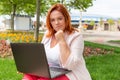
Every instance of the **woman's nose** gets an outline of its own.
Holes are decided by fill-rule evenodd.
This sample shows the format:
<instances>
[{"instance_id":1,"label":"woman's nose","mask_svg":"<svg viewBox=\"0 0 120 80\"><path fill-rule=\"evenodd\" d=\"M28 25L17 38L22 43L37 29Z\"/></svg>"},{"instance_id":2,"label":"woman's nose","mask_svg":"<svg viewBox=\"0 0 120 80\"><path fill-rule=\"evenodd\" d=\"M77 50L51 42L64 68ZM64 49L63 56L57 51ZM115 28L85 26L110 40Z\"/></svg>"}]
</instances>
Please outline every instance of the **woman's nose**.
<instances>
[{"instance_id":1,"label":"woman's nose","mask_svg":"<svg viewBox=\"0 0 120 80\"><path fill-rule=\"evenodd\" d=\"M59 23L57 19L55 22L55 24L58 24Z\"/></svg>"}]
</instances>

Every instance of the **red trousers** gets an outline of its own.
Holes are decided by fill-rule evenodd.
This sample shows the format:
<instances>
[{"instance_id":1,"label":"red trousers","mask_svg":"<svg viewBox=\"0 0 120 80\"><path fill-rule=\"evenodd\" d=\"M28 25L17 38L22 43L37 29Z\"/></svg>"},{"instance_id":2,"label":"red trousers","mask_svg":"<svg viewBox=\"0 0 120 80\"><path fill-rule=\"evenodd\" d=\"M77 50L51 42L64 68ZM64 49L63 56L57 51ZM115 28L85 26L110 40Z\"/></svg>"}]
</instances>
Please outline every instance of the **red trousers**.
<instances>
[{"instance_id":1,"label":"red trousers","mask_svg":"<svg viewBox=\"0 0 120 80\"><path fill-rule=\"evenodd\" d=\"M62 75L64 76L57 77L53 79L43 78L45 77L39 77L28 74L24 74L24 76L22 80L70 80L66 77L68 76Z\"/></svg>"}]
</instances>

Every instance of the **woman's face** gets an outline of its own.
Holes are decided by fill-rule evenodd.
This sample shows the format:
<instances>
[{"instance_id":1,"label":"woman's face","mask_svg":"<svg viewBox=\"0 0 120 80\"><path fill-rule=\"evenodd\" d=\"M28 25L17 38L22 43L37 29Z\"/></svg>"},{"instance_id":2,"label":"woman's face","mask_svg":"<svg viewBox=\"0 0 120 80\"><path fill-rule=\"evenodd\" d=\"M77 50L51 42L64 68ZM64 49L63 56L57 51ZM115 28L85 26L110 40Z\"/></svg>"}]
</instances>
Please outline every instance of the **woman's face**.
<instances>
[{"instance_id":1,"label":"woman's face","mask_svg":"<svg viewBox=\"0 0 120 80\"><path fill-rule=\"evenodd\" d=\"M55 31L64 30L65 28L65 18L62 13L56 10L55 10L51 12L50 17L50 22L52 26Z\"/></svg>"}]
</instances>

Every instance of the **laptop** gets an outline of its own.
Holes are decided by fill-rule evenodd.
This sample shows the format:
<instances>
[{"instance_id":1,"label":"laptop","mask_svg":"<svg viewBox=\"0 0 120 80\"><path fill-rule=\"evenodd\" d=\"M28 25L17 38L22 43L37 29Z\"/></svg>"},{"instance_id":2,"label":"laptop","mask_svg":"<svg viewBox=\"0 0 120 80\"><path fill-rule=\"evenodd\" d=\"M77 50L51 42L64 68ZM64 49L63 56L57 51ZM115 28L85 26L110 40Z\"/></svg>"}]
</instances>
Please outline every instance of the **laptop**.
<instances>
[{"instance_id":1,"label":"laptop","mask_svg":"<svg viewBox=\"0 0 120 80\"><path fill-rule=\"evenodd\" d=\"M20 72L33 75L43 77L49 78L51 79L65 74L71 72L71 70L68 70L63 68L53 67L49 67L47 60L46 53L45 54L44 44L40 43L10 43L13 54L13 55L15 62L17 70Z\"/></svg>"}]
</instances>

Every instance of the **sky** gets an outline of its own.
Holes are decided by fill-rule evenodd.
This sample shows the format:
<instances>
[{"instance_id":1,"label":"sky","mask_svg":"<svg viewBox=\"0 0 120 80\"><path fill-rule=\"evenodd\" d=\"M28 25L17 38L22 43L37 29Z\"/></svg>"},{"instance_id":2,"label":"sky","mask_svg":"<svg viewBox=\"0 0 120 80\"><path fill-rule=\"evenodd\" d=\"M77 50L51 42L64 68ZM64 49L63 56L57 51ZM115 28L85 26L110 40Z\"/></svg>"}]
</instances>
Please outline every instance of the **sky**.
<instances>
[{"instance_id":1,"label":"sky","mask_svg":"<svg viewBox=\"0 0 120 80\"><path fill-rule=\"evenodd\" d=\"M115 17L116 18L120 18L120 0L97 0L93 2L93 6L88 8L86 13L91 14L97 14L107 16Z\"/></svg>"},{"instance_id":2,"label":"sky","mask_svg":"<svg viewBox=\"0 0 120 80\"><path fill-rule=\"evenodd\" d=\"M116 18L120 18L120 0L94 0L93 2L93 6L89 7L86 11L87 12L83 12L81 13L85 14L83 13L88 14L91 15L89 14L95 15L93 14L98 15L110 17ZM80 14L80 11L76 10L74 11L73 9L72 13L73 15L77 14L76 15Z\"/></svg>"}]
</instances>

